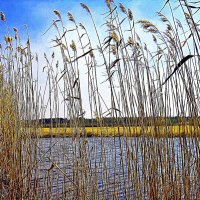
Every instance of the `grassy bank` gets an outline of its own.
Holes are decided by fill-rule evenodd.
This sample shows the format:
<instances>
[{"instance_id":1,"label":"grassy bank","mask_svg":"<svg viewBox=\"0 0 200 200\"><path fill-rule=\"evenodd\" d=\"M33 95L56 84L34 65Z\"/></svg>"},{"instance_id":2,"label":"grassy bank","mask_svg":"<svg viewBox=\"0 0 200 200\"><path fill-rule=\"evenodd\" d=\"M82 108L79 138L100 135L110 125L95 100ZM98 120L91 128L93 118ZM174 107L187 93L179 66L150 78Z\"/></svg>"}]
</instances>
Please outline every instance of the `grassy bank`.
<instances>
[{"instance_id":1,"label":"grassy bank","mask_svg":"<svg viewBox=\"0 0 200 200\"><path fill-rule=\"evenodd\" d=\"M181 126L176 125L172 126L162 126L152 127L154 126L143 127L143 128L138 126L128 127L90 127L75 129L69 127L65 128L41 128L37 129L37 134L41 137L70 137L79 135L82 136L90 137L94 136L95 137L99 137L103 136L104 137L123 136L134 137L141 136L145 136L170 137L174 137L185 136L189 137L200 136L200 127L190 126L191 125Z\"/></svg>"}]
</instances>

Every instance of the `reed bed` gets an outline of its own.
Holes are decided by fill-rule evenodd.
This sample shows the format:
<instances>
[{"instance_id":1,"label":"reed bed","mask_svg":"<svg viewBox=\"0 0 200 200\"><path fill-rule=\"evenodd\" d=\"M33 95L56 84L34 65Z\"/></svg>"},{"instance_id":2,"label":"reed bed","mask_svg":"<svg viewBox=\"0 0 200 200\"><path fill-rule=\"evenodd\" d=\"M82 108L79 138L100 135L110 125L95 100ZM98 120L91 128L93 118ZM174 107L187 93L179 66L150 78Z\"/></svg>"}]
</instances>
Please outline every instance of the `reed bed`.
<instances>
[{"instance_id":1,"label":"reed bed","mask_svg":"<svg viewBox=\"0 0 200 200\"><path fill-rule=\"evenodd\" d=\"M133 12L122 4L116 5L114 1L105 0L107 10L102 16L106 22L102 25L104 35L95 21L92 10L85 4L81 4L91 21L94 31L92 35L84 24L77 22L72 13L68 12L67 16L70 29L65 25L64 18L59 11L55 10L55 19L47 32L55 31L57 35L52 40L53 48L59 50L61 58L57 62L55 52L50 56L44 54L46 65L41 69L39 56L31 51L31 41L27 30L27 40L23 44L18 31L15 27L12 34L8 26L5 15L1 12L1 20L3 25L8 31L0 50L0 175L0 199L198 199L200 195L199 107L200 43L198 14L199 10L199 2L177 1L178 8L174 9L168 0L158 14L158 16L166 28L162 30L146 19L136 20ZM60 118L60 113L70 122L65 124L51 122L48 128L40 122L44 117ZM153 52L143 41L137 30L139 25L145 33L152 35ZM83 98L86 93L82 86L83 82L87 82L87 94L89 102L89 111L84 107ZM175 18L176 9L180 9L185 20L183 24ZM85 118L86 112L95 122L90 127L86 127ZM41 71L46 78L44 88L40 85L39 80ZM171 21L161 13L168 8L171 14ZM81 71L84 66L87 72L87 80L83 80ZM176 116L178 120L177 125L172 124L169 118ZM111 126L107 126L106 120L109 116L112 121ZM99 74L104 71L103 81ZM105 96L102 86L107 88Z\"/></svg>"}]
</instances>

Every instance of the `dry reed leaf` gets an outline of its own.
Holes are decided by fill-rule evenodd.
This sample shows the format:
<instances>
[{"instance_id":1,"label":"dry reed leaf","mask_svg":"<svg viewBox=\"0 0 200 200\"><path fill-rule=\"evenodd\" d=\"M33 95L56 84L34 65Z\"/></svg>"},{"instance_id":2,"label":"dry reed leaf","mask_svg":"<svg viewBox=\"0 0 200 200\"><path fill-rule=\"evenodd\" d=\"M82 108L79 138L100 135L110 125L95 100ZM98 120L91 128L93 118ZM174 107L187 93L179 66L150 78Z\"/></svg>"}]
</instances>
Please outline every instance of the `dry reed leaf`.
<instances>
[{"instance_id":1,"label":"dry reed leaf","mask_svg":"<svg viewBox=\"0 0 200 200\"><path fill-rule=\"evenodd\" d=\"M112 14L117 8L117 7L116 5L114 9L111 10L113 11L109 11L111 12L106 16L106 18L110 16L111 14L112 16Z\"/></svg>"},{"instance_id":2,"label":"dry reed leaf","mask_svg":"<svg viewBox=\"0 0 200 200\"><path fill-rule=\"evenodd\" d=\"M116 108L111 108L116 111L121 112L120 110Z\"/></svg>"},{"instance_id":3,"label":"dry reed leaf","mask_svg":"<svg viewBox=\"0 0 200 200\"><path fill-rule=\"evenodd\" d=\"M37 63L39 59L38 58L38 54L36 52L35 59Z\"/></svg>"},{"instance_id":4,"label":"dry reed leaf","mask_svg":"<svg viewBox=\"0 0 200 200\"><path fill-rule=\"evenodd\" d=\"M42 35L42 36L46 34L51 28L53 25L54 27L56 23L60 21L61 20L57 20L53 21L53 22L49 27Z\"/></svg>"},{"instance_id":5,"label":"dry reed leaf","mask_svg":"<svg viewBox=\"0 0 200 200\"><path fill-rule=\"evenodd\" d=\"M190 39L192 35L191 33L188 37L188 39L187 37L183 43L182 47L184 47L188 40L189 39Z\"/></svg>"},{"instance_id":6,"label":"dry reed leaf","mask_svg":"<svg viewBox=\"0 0 200 200\"><path fill-rule=\"evenodd\" d=\"M93 49L91 49L82 55L78 57L72 61L70 62L74 62L83 57L90 53ZM60 78L59 78L57 82L59 82L67 72L66 70L64 73L63 71L63 73ZM66 56L66 58L67 58L67 57Z\"/></svg>"},{"instance_id":7,"label":"dry reed leaf","mask_svg":"<svg viewBox=\"0 0 200 200\"><path fill-rule=\"evenodd\" d=\"M53 169L55 165L53 163L50 168L49 167L48 172L52 170Z\"/></svg>"},{"instance_id":8,"label":"dry reed leaf","mask_svg":"<svg viewBox=\"0 0 200 200\"><path fill-rule=\"evenodd\" d=\"M57 45L52 46L51 48L54 48L60 46L64 45L60 42L59 44L57 41Z\"/></svg>"},{"instance_id":9,"label":"dry reed leaf","mask_svg":"<svg viewBox=\"0 0 200 200\"><path fill-rule=\"evenodd\" d=\"M157 40L157 39L154 34L153 36L152 34L153 40L156 44Z\"/></svg>"},{"instance_id":10,"label":"dry reed leaf","mask_svg":"<svg viewBox=\"0 0 200 200\"><path fill-rule=\"evenodd\" d=\"M70 97L73 98L77 100L80 100L80 97L72 96Z\"/></svg>"},{"instance_id":11,"label":"dry reed leaf","mask_svg":"<svg viewBox=\"0 0 200 200\"><path fill-rule=\"evenodd\" d=\"M79 84L78 83L79 78L75 78L77 79L75 80L73 85L72 88L73 88L77 85L75 84Z\"/></svg>"},{"instance_id":12,"label":"dry reed leaf","mask_svg":"<svg viewBox=\"0 0 200 200\"><path fill-rule=\"evenodd\" d=\"M177 25L181 28L183 28L182 24L181 24L180 20L176 19L176 21Z\"/></svg>"},{"instance_id":13,"label":"dry reed leaf","mask_svg":"<svg viewBox=\"0 0 200 200\"><path fill-rule=\"evenodd\" d=\"M196 55L188 55L182 59L175 67L173 71L166 79L162 84L163 85L167 82L178 69L189 59L195 56Z\"/></svg>"},{"instance_id":14,"label":"dry reed leaf","mask_svg":"<svg viewBox=\"0 0 200 200\"><path fill-rule=\"evenodd\" d=\"M120 25L127 19L125 18L118 24Z\"/></svg>"},{"instance_id":15,"label":"dry reed leaf","mask_svg":"<svg viewBox=\"0 0 200 200\"><path fill-rule=\"evenodd\" d=\"M28 38L27 41L27 45L30 46L30 38Z\"/></svg>"},{"instance_id":16,"label":"dry reed leaf","mask_svg":"<svg viewBox=\"0 0 200 200\"><path fill-rule=\"evenodd\" d=\"M108 39L104 44L105 46L108 42L108 46L113 38L110 36L108 38Z\"/></svg>"},{"instance_id":17,"label":"dry reed leaf","mask_svg":"<svg viewBox=\"0 0 200 200\"><path fill-rule=\"evenodd\" d=\"M119 59L117 59L114 61L112 63L110 67L111 70L117 63L118 62L122 59L117 58Z\"/></svg>"},{"instance_id":18,"label":"dry reed leaf","mask_svg":"<svg viewBox=\"0 0 200 200\"><path fill-rule=\"evenodd\" d=\"M101 82L102 83L107 82L109 79L110 81L112 77L117 70L113 70L105 81Z\"/></svg>"},{"instance_id":19,"label":"dry reed leaf","mask_svg":"<svg viewBox=\"0 0 200 200\"><path fill-rule=\"evenodd\" d=\"M71 62L73 62L85 56L90 53L93 49L91 49L82 55L78 57Z\"/></svg>"},{"instance_id":20,"label":"dry reed leaf","mask_svg":"<svg viewBox=\"0 0 200 200\"><path fill-rule=\"evenodd\" d=\"M168 2L169 4L169 0L167 0L164 5L159 12L161 12L167 4Z\"/></svg>"},{"instance_id":21,"label":"dry reed leaf","mask_svg":"<svg viewBox=\"0 0 200 200\"><path fill-rule=\"evenodd\" d=\"M196 9L200 9L200 6L196 6L188 5L189 8Z\"/></svg>"},{"instance_id":22,"label":"dry reed leaf","mask_svg":"<svg viewBox=\"0 0 200 200\"><path fill-rule=\"evenodd\" d=\"M81 40L83 36L87 34L85 33L84 33L80 36Z\"/></svg>"}]
</instances>

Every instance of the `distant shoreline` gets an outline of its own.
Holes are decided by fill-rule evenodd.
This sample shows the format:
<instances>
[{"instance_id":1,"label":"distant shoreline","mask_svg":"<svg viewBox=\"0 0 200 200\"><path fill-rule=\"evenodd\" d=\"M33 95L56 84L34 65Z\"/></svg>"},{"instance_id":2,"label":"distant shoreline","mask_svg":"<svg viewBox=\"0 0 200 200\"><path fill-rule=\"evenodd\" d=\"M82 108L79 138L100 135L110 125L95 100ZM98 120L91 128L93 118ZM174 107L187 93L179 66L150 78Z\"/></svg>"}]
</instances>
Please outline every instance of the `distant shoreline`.
<instances>
[{"instance_id":1,"label":"distant shoreline","mask_svg":"<svg viewBox=\"0 0 200 200\"><path fill-rule=\"evenodd\" d=\"M73 124L74 120L79 121L85 127L95 127L104 126L109 127L122 126L126 125L126 126L130 125L135 126L141 126L142 123L144 127L145 126L151 126L152 124L156 126L165 126L166 124L169 126L184 125L182 124L189 125L193 125L197 122L200 122L200 117L187 117L189 116L183 117L176 116L170 117L158 117L153 117L120 117L116 119L116 118L109 117L99 118L79 118L72 120L74 119L60 118L46 118L28 121L25 120L25 123L30 124L36 124L42 127L48 128L53 127L58 127L56 126L63 127L70 127L71 124Z\"/></svg>"}]
</instances>

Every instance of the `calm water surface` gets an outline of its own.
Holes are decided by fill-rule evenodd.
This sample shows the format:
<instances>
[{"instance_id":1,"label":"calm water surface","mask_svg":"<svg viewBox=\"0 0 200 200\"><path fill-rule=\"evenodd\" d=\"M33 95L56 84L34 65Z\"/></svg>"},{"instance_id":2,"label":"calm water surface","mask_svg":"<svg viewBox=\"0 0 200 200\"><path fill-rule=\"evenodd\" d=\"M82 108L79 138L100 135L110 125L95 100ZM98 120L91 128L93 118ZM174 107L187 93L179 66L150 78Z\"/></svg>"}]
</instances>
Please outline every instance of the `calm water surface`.
<instances>
[{"instance_id":1,"label":"calm water surface","mask_svg":"<svg viewBox=\"0 0 200 200\"><path fill-rule=\"evenodd\" d=\"M118 199L134 199L134 190L133 181L138 184L144 181L144 169L148 169L149 162L154 159L159 159L158 174L160 170L161 172L162 162L167 159L168 164L174 166L180 173L183 166L195 163L197 147L196 140L192 138L159 138L161 139L139 137L135 138L126 138L120 137L111 138L107 137L103 138L94 138L81 138L74 140L71 138L41 138L38 144L39 149L37 161L39 169L37 173L40 181L40 185L38 193L40 197L46 199L51 197L47 195L53 194L53 199L60 197L67 199L72 199L75 193L74 189L70 190L70 188L74 188L74 184L79 184L77 180L81 181L84 179L87 184L88 190L95 187L98 192L97 196L103 199L112 199L114 192L114 184L117 189ZM190 154L190 160L186 162L183 154ZM146 192L142 191L144 200Z\"/></svg>"}]
</instances>

